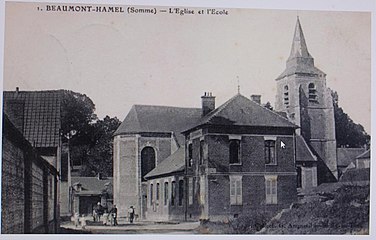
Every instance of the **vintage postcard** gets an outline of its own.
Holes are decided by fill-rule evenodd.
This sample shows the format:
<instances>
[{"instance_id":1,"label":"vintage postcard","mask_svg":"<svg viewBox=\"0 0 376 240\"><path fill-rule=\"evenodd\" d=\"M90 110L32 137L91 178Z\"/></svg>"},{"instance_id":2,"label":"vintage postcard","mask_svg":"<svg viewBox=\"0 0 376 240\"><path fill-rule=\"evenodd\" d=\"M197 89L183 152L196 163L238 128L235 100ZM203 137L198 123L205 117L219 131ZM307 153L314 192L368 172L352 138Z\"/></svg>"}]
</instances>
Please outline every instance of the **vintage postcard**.
<instances>
[{"instance_id":1,"label":"vintage postcard","mask_svg":"<svg viewBox=\"0 0 376 240\"><path fill-rule=\"evenodd\" d=\"M313 9L287 4L285 8L261 5L231 5L208 3L169 3L89 2L26 2L6 1L4 5L4 33L2 111L1 234L18 234L178 234L204 236L212 234L271 235L371 235L371 173L371 19L373 12L371 1L364 1L365 6L331 5Z\"/></svg>"}]
</instances>

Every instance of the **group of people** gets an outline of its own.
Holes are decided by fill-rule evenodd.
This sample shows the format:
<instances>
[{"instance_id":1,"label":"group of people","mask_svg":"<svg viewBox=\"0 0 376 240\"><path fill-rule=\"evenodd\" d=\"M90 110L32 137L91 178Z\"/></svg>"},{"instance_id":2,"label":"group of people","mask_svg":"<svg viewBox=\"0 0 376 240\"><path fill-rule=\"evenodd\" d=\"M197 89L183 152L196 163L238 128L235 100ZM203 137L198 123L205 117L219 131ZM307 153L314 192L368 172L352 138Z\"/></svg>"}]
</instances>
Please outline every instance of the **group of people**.
<instances>
[{"instance_id":1,"label":"group of people","mask_svg":"<svg viewBox=\"0 0 376 240\"><path fill-rule=\"evenodd\" d=\"M115 226L118 225L117 218L117 209L116 205L113 205L109 212L107 209L105 209L98 201L97 206L96 205L93 209L93 221L96 222L100 222L102 217L102 221L103 225L111 225ZM74 223L77 228L80 224L83 229L86 227L86 220L85 215L82 215L82 217L80 217L79 213L75 213L73 219L74 217ZM129 222L132 223L134 222L136 216L135 211L135 209L132 205L128 210L128 214Z\"/></svg>"},{"instance_id":2,"label":"group of people","mask_svg":"<svg viewBox=\"0 0 376 240\"><path fill-rule=\"evenodd\" d=\"M101 217L103 216L102 222L103 220L103 225L108 225L106 224L110 223L110 225L114 225L114 226L118 225L117 220L117 209L116 205L113 205L109 212L108 210L103 208L102 205L98 202L97 206L93 208L93 221L96 222L100 222Z\"/></svg>"}]
</instances>

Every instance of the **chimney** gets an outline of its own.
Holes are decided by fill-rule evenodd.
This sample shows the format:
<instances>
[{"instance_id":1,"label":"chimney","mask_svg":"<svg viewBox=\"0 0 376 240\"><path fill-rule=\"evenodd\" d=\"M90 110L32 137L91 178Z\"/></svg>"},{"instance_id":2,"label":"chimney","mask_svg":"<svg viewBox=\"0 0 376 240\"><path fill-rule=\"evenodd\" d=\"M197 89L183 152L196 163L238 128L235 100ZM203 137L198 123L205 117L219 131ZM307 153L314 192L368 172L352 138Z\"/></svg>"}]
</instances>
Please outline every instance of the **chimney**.
<instances>
[{"instance_id":1,"label":"chimney","mask_svg":"<svg viewBox=\"0 0 376 240\"><path fill-rule=\"evenodd\" d=\"M210 112L215 109L215 97L214 95L213 97L211 92L206 92L205 91L204 96L201 97L202 101L202 116L204 116L208 114Z\"/></svg>"},{"instance_id":2,"label":"chimney","mask_svg":"<svg viewBox=\"0 0 376 240\"><path fill-rule=\"evenodd\" d=\"M3 106L4 107L3 111L7 114L9 118L16 128L22 133L23 133L24 127L24 117L25 105L25 101L19 97L19 89L20 88L16 87L16 91L14 92L14 96L10 99L6 101L5 102Z\"/></svg>"},{"instance_id":3,"label":"chimney","mask_svg":"<svg viewBox=\"0 0 376 240\"><path fill-rule=\"evenodd\" d=\"M261 95L251 95L251 100L259 104L261 104Z\"/></svg>"}]
</instances>

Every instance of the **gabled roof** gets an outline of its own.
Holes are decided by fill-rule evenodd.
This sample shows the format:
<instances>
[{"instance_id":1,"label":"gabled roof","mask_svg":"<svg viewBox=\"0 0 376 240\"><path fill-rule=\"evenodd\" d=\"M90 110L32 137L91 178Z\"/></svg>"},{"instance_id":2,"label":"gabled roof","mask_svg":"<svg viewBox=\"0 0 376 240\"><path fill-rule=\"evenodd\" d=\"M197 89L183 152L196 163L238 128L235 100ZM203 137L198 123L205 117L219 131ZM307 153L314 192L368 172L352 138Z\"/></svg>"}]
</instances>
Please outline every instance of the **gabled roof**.
<instances>
[{"instance_id":1,"label":"gabled roof","mask_svg":"<svg viewBox=\"0 0 376 240\"><path fill-rule=\"evenodd\" d=\"M337 148L337 165L340 166L348 166L356 157L365 152L365 149L361 148Z\"/></svg>"},{"instance_id":2,"label":"gabled roof","mask_svg":"<svg viewBox=\"0 0 376 240\"><path fill-rule=\"evenodd\" d=\"M27 140L35 147L58 147L60 136L59 132L61 128L61 112L60 108L63 90L52 90L50 91L4 91L3 97L4 101L4 112L7 113L11 120L14 121L14 115L22 115L20 106L23 105L23 129L20 129ZM14 105L16 102L18 106Z\"/></svg>"},{"instance_id":3,"label":"gabled roof","mask_svg":"<svg viewBox=\"0 0 376 240\"><path fill-rule=\"evenodd\" d=\"M273 111L272 111L245 97L240 94L237 94L232 98L219 107L215 109L202 118L196 123L195 127L208 124L212 125L231 126L241 126L264 127L273 127L294 128L298 128L298 127L285 118Z\"/></svg>"},{"instance_id":4,"label":"gabled roof","mask_svg":"<svg viewBox=\"0 0 376 240\"><path fill-rule=\"evenodd\" d=\"M317 161L317 157L313 154L303 137L301 135L297 135L296 138L296 161L302 162L311 161Z\"/></svg>"},{"instance_id":5,"label":"gabled roof","mask_svg":"<svg viewBox=\"0 0 376 240\"><path fill-rule=\"evenodd\" d=\"M111 183L110 186L111 187L110 192L112 192L112 186L113 178L107 178L99 179L96 177L72 177L71 179L72 185L79 183L81 184L82 191L81 192L82 194L86 193L90 193L91 195L96 194L98 195L102 193L102 189L103 191L108 185L108 183Z\"/></svg>"},{"instance_id":6,"label":"gabled roof","mask_svg":"<svg viewBox=\"0 0 376 240\"><path fill-rule=\"evenodd\" d=\"M124 120L114 134L115 135L127 133L137 133L146 132L159 133L174 132L180 145L184 144L184 137L179 133L188 126L190 126L196 122L201 118L201 108L186 108L162 106L134 105Z\"/></svg>"},{"instance_id":7,"label":"gabled roof","mask_svg":"<svg viewBox=\"0 0 376 240\"><path fill-rule=\"evenodd\" d=\"M183 171L185 167L185 149L184 147L180 147L179 149L160 163L152 170L147 174L145 176L146 179L155 177L167 174Z\"/></svg>"},{"instance_id":8,"label":"gabled roof","mask_svg":"<svg viewBox=\"0 0 376 240\"><path fill-rule=\"evenodd\" d=\"M370 157L370 149L361 154L356 157L356 159L369 159Z\"/></svg>"}]
</instances>

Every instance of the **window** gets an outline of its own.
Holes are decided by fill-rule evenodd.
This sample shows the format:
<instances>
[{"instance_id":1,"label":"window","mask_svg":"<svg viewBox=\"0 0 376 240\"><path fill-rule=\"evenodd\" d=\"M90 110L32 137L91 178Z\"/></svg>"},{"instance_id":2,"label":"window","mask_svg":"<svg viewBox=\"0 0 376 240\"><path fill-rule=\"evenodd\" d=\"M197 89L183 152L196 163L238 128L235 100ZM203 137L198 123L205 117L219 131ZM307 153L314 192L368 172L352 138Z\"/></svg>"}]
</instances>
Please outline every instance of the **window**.
<instances>
[{"instance_id":1,"label":"window","mask_svg":"<svg viewBox=\"0 0 376 240\"><path fill-rule=\"evenodd\" d=\"M141 152L141 176L142 181L145 181L144 178L145 175L153 169L155 168L155 152L153 148L151 147L145 147Z\"/></svg>"},{"instance_id":2,"label":"window","mask_svg":"<svg viewBox=\"0 0 376 240\"><path fill-rule=\"evenodd\" d=\"M150 184L150 205L153 205L153 200L154 202L153 197L153 184Z\"/></svg>"},{"instance_id":3,"label":"window","mask_svg":"<svg viewBox=\"0 0 376 240\"><path fill-rule=\"evenodd\" d=\"M308 86L308 91L309 101L312 102L316 101L317 100L317 96L316 89L314 83L310 83Z\"/></svg>"},{"instance_id":4,"label":"window","mask_svg":"<svg viewBox=\"0 0 376 240\"><path fill-rule=\"evenodd\" d=\"M176 187L176 182L174 181L173 180L171 187L171 205L174 206L175 204Z\"/></svg>"},{"instance_id":5,"label":"window","mask_svg":"<svg viewBox=\"0 0 376 240\"><path fill-rule=\"evenodd\" d=\"M169 197L168 190L168 186L169 188L168 184L169 186L168 182L165 182L164 185L164 205L167 205L168 201L168 195Z\"/></svg>"},{"instance_id":6,"label":"window","mask_svg":"<svg viewBox=\"0 0 376 240\"><path fill-rule=\"evenodd\" d=\"M191 205L193 204L193 178L189 178L188 193L189 195L188 200L188 204Z\"/></svg>"},{"instance_id":7,"label":"window","mask_svg":"<svg viewBox=\"0 0 376 240\"><path fill-rule=\"evenodd\" d=\"M284 91L283 98L284 106L285 104L287 108L289 104L289 97L288 86L286 85L284 87Z\"/></svg>"},{"instance_id":8,"label":"window","mask_svg":"<svg viewBox=\"0 0 376 240\"><path fill-rule=\"evenodd\" d=\"M178 201L178 205L181 206L182 206L183 202L184 188L184 182L183 180L179 180L179 188Z\"/></svg>"},{"instance_id":9,"label":"window","mask_svg":"<svg viewBox=\"0 0 376 240\"><path fill-rule=\"evenodd\" d=\"M191 142L188 146L188 166L191 167L192 167L193 163L193 153L192 146Z\"/></svg>"},{"instance_id":10,"label":"window","mask_svg":"<svg viewBox=\"0 0 376 240\"><path fill-rule=\"evenodd\" d=\"M200 203L203 204L205 203L205 179L204 177L200 177Z\"/></svg>"},{"instance_id":11,"label":"window","mask_svg":"<svg viewBox=\"0 0 376 240\"><path fill-rule=\"evenodd\" d=\"M266 200L266 204L277 204L277 176L265 176L265 180Z\"/></svg>"},{"instance_id":12,"label":"window","mask_svg":"<svg viewBox=\"0 0 376 240\"><path fill-rule=\"evenodd\" d=\"M242 176L230 176L230 204L233 205L242 205Z\"/></svg>"},{"instance_id":13,"label":"window","mask_svg":"<svg viewBox=\"0 0 376 240\"><path fill-rule=\"evenodd\" d=\"M240 141L238 140L230 140L229 148L229 152L230 156L229 155L230 160L230 164L240 164Z\"/></svg>"},{"instance_id":14,"label":"window","mask_svg":"<svg viewBox=\"0 0 376 240\"><path fill-rule=\"evenodd\" d=\"M200 164L203 164L204 158L204 148L203 150L204 146L204 141L200 141L199 154Z\"/></svg>"},{"instance_id":15,"label":"window","mask_svg":"<svg viewBox=\"0 0 376 240\"><path fill-rule=\"evenodd\" d=\"M156 199L157 205L159 203L160 195L160 185L161 184L157 183L156 188Z\"/></svg>"},{"instance_id":16,"label":"window","mask_svg":"<svg viewBox=\"0 0 376 240\"><path fill-rule=\"evenodd\" d=\"M265 163L268 164L276 164L275 144L275 140L265 140Z\"/></svg>"}]
</instances>

